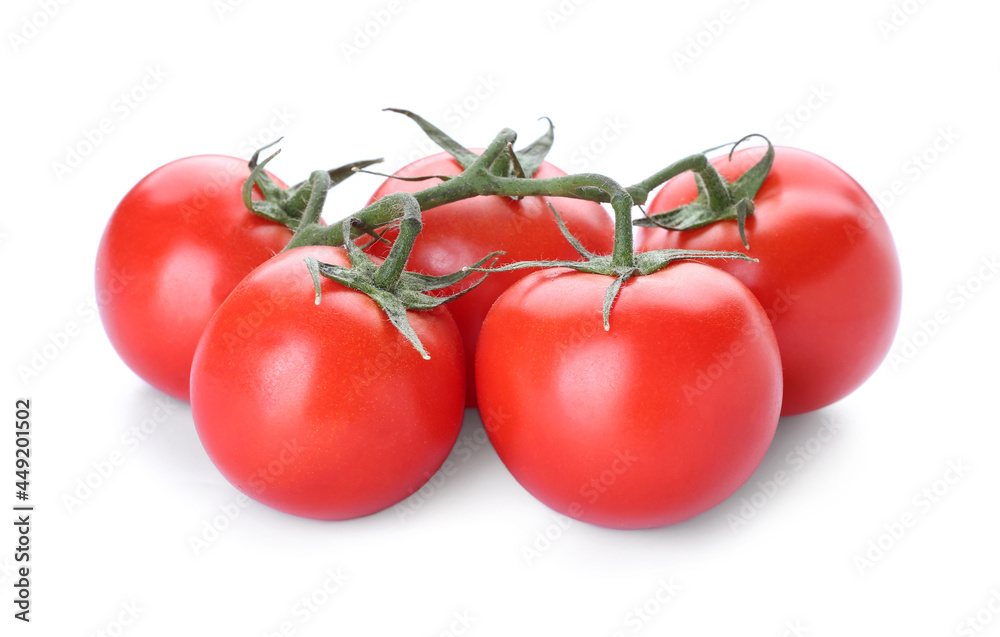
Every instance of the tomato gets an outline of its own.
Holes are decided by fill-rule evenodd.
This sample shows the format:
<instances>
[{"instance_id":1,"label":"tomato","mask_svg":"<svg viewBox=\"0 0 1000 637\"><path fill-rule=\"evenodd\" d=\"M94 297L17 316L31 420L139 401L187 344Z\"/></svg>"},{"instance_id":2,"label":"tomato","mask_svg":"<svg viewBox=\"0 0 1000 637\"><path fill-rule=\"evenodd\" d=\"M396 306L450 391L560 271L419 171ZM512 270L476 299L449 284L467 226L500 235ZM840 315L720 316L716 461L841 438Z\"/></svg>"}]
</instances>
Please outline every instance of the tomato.
<instances>
[{"instance_id":1,"label":"tomato","mask_svg":"<svg viewBox=\"0 0 1000 637\"><path fill-rule=\"evenodd\" d=\"M898 325L901 301L900 265L890 231L876 205L860 185L840 168L813 153L777 146L772 167L754 200L756 212L745 221L749 250L744 250L735 221L722 221L694 230L640 229L639 244L641 250L668 248L744 251L760 263L717 259L710 264L734 275L752 290L768 313L779 344L784 372L784 400L782 415L793 415L821 408L848 395L874 373L889 350ZM670 210L692 200L696 193L693 177L687 173L667 183L648 207L651 214ZM732 182L763 156L764 148L749 148L736 152L730 162L725 156L712 160L722 175Z\"/></svg>"},{"instance_id":2,"label":"tomato","mask_svg":"<svg viewBox=\"0 0 1000 637\"><path fill-rule=\"evenodd\" d=\"M483 324L476 359L477 391L487 433L502 462L525 489L552 509L578 520L612 528L647 528L679 522L715 506L737 490L759 465L773 437L781 402L781 367L776 341L763 309L746 287L728 274L696 262L675 262L654 273L626 280L610 314L610 330L603 330L602 303L612 277L557 268L536 272L516 283L499 297Z\"/></svg>"},{"instance_id":3,"label":"tomato","mask_svg":"<svg viewBox=\"0 0 1000 637\"><path fill-rule=\"evenodd\" d=\"M284 226L257 216L244 207L241 189L250 172L246 161L233 157L209 155L183 158L156 169L132 188L118 205L105 230L97 253L96 288L101 318L110 341L121 358L139 376L158 389L179 399L188 400L190 368L196 345L208 321L225 298L247 273L284 248L292 234ZM261 199L261 192L254 186L254 199Z\"/></svg>"},{"instance_id":4,"label":"tomato","mask_svg":"<svg viewBox=\"0 0 1000 637\"><path fill-rule=\"evenodd\" d=\"M360 517L391 506L419 489L443 463L457 439L463 421L465 384L464 352L458 331L446 308L407 312L407 318L431 357L425 361L371 298L324 277L321 284L321 305L315 305L314 283L303 259L310 255L323 262L346 266L349 262L342 248L308 246L287 250L259 267L237 286L211 319L195 355L191 379L192 413L199 437L213 463L235 487L261 503L298 516L328 520Z\"/></svg>"},{"instance_id":5,"label":"tomato","mask_svg":"<svg viewBox=\"0 0 1000 637\"><path fill-rule=\"evenodd\" d=\"M408 269L427 274L442 275L456 271L495 250L507 251L497 265L519 261L548 260L579 260L579 256L563 236L546 201L551 202L569 229L587 249L597 254L610 254L613 241L613 222L600 203L556 197L526 197L519 200L496 196L480 196L432 208L423 213L423 229L411 253ZM469 387L474 387L474 354L481 326L489 309L501 293L532 270L493 273L474 290L447 305L462 335L468 358L467 380ZM398 171L396 175L406 177L429 175L455 175L461 173L462 167L448 153L439 153L414 162ZM441 182L437 179L417 182L388 179L374 194L371 201L394 192L415 192ZM534 176L540 178L563 176L564 172L545 161ZM368 251L383 258L390 248L377 242ZM466 406L475 407L475 392L469 391ZM396 234L391 231L386 236L391 240Z\"/></svg>"}]
</instances>

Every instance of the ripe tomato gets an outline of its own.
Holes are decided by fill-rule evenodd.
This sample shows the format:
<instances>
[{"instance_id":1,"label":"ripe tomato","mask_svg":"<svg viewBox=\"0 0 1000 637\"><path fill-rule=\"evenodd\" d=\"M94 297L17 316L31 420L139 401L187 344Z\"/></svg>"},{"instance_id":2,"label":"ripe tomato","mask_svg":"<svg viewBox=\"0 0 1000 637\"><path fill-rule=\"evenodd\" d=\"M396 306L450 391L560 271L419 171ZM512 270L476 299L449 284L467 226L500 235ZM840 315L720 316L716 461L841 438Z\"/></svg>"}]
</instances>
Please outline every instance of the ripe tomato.
<instances>
[{"instance_id":1,"label":"ripe tomato","mask_svg":"<svg viewBox=\"0 0 1000 637\"><path fill-rule=\"evenodd\" d=\"M179 399L188 400L190 368L196 345L209 319L236 284L254 268L284 248L292 234L286 227L250 213L243 203L241 189L250 172L246 161L233 157L209 155L180 159L154 170L127 193L114 212L104 232L97 254L96 287L102 321L113 347L128 366L152 386ZM261 192L254 186L254 199L261 199Z\"/></svg>"},{"instance_id":2,"label":"ripe tomato","mask_svg":"<svg viewBox=\"0 0 1000 637\"><path fill-rule=\"evenodd\" d=\"M481 333L476 361L479 400L489 437L502 461L521 485L550 508L578 520L613 528L645 528L675 523L714 507L738 489L759 465L774 435L781 402L781 370L777 345L763 309L745 286L721 271L699 263L678 261L652 274L630 279L623 285L610 315L610 331L602 329L602 304L610 277L556 268L530 274L503 293L488 314Z\"/></svg>"},{"instance_id":3,"label":"ripe tomato","mask_svg":"<svg viewBox=\"0 0 1000 637\"><path fill-rule=\"evenodd\" d=\"M640 228L639 250L667 248L744 251L760 263L715 259L710 264L734 275L753 291L769 315L780 347L784 374L783 415L794 415L824 407L851 393L877 369L889 350L897 328L901 302L900 266L890 231L876 205L860 185L837 166L814 154L792 148L776 147L773 165L755 199L755 213L745 221L749 250L744 250L735 221L722 221L694 230L680 231ZM650 214L671 210L694 199L697 189L689 173L669 181L650 204ZM723 155L712 162L727 180L733 181L763 156L764 148L749 148L736 152L730 161Z\"/></svg>"},{"instance_id":4,"label":"ripe tomato","mask_svg":"<svg viewBox=\"0 0 1000 637\"><path fill-rule=\"evenodd\" d=\"M433 208L423 213L423 230L417 239L410 257L408 269L427 274L442 275L454 272L495 250L507 252L496 265L522 261L545 260L579 260L579 256L562 235L545 199L551 201L569 229L587 249L596 254L610 254L613 242L613 222L601 205L593 202L564 198L525 197L519 200L496 196L481 196ZM474 290L447 305L458 326L467 352L467 386L474 387L474 354L481 326L489 309L501 293L533 270L520 270L492 274ZM395 174L404 177L431 175L455 175L461 173L462 167L448 153L439 153L407 165ZM415 192L441 182L437 179L417 182L388 179L374 194L371 201L394 192ZM547 162L543 162L534 177L541 178L562 176L566 174ZM377 243L368 249L373 255L385 257L390 249L386 244ZM476 406L475 391L468 391L467 406ZM391 240L396 234L391 232L385 236Z\"/></svg>"},{"instance_id":5,"label":"ripe tomato","mask_svg":"<svg viewBox=\"0 0 1000 637\"><path fill-rule=\"evenodd\" d=\"M323 277L320 306L315 305L314 283L303 260L307 255L327 263L346 266L349 262L342 248L309 246L291 249L266 262L246 277L223 303L207 327L194 359L191 381L192 412L199 437L212 461L227 479L243 493L275 509L305 517L330 520L360 517L391 506L419 489L443 463L458 437L463 418L465 385L463 348L455 323L445 308L408 312L408 320L432 358L424 360L371 298Z\"/></svg>"}]
</instances>

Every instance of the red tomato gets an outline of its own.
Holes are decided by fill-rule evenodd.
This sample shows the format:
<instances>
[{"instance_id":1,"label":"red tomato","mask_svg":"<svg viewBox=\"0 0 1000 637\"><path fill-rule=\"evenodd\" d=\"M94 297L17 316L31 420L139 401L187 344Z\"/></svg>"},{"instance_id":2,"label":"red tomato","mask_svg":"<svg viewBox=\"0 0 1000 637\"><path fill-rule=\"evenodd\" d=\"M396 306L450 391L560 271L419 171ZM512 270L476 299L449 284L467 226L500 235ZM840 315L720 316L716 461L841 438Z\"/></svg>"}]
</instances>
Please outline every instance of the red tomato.
<instances>
[{"instance_id":1,"label":"red tomato","mask_svg":"<svg viewBox=\"0 0 1000 637\"><path fill-rule=\"evenodd\" d=\"M152 386L179 399L188 400L190 368L196 345L209 319L236 284L254 268L284 248L292 233L281 225L254 215L243 204L241 189L250 172L246 160L223 156L195 156L171 162L143 178L120 202L107 225L98 250L96 269L96 288L102 322L114 349L129 367ZM262 198L258 188L254 188L255 199Z\"/></svg>"},{"instance_id":2,"label":"red tomato","mask_svg":"<svg viewBox=\"0 0 1000 637\"><path fill-rule=\"evenodd\" d=\"M770 317L780 348L784 373L783 415L795 415L824 407L851 393L877 369L889 350L898 325L901 301L900 265L890 231L876 205L859 184L831 162L803 150L777 146L773 165L755 199L755 213L745 220L749 249L744 251L735 221L722 221L692 231L640 229L639 250L669 248L743 251L760 261L712 260L708 263L734 275L753 291ZM651 214L670 210L694 199L696 188L690 173L667 182L648 208ZM764 148L750 148L736 152L730 162L724 155L712 161L723 175L732 182L763 156Z\"/></svg>"},{"instance_id":3,"label":"red tomato","mask_svg":"<svg viewBox=\"0 0 1000 637\"><path fill-rule=\"evenodd\" d=\"M730 275L696 262L676 262L657 272L626 281L610 313L610 331L603 330L602 303L611 277L556 268L531 274L502 294L487 316L480 337L476 363L480 408L490 440L507 468L524 488L552 509L576 519L612 528L642 528L666 525L687 519L722 502L748 479L762 460L775 432L781 401L781 371L777 344L764 312L749 290Z\"/></svg>"},{"instance_id":4,"label":"red tomato","mask_svg":"<svg viewBox=\"0 0 1000 637\"><path fill-rule=\"evenodd\" d=\"M310 255L322 262L349 265L343 248L308 246L285 251L249 274L219 308L206 329L194 359L191 382L192 413L200 440L217 468L239 490L269 507L304 517L333 520L364 516L395 504L420 488L443 463L458 437L464 413L464 353L455 322L444 308L408 312L408 320L431 357L426 361L394 327L372 299L323 277L321 306L314 305L314 285L303 259Z\"/></svg>"},{"instance_id":5,"label":"red tomato","mask_svg":"<svg viewBox=\"0 0 1000 637\"><path fill-rule=\"evenodd\" d=\"M472 198L430 209L423 213L423 230L414 245L407 268L412 271L435 275L445 275L459 270L495 250L506 250L506 255L497 262L497 266L517 261L544 260L580 260L579 256L562 235L546 200L551 201L569 229L587 249L596 254L608 254L612 250L614 226L611 218L600 204L576 199L528 197L516 201L508 197L490 196ZM447 305L461 332L468 359L468 387L474 387L474 354L481 326L489 309L501 293L533 270L521 270L492 274L474 290ZM439 174L456 175L463 169L448 153L439 153L412 163L398 171L396 175L407 177ZM441 182L437 180L413 182L388 179L374 194L371 201L394 192L415 192ZM536 178L558 177L566 174L546 161L535 174ZM390 247L378 242L368 250L373 254L385 258ZM476 406L475 391L468 391L467 406ZM396 233L388 233L386 238L393 239ZM442 293L452 293L458 290L450 289Z\"/></svg>"}]
</instances>

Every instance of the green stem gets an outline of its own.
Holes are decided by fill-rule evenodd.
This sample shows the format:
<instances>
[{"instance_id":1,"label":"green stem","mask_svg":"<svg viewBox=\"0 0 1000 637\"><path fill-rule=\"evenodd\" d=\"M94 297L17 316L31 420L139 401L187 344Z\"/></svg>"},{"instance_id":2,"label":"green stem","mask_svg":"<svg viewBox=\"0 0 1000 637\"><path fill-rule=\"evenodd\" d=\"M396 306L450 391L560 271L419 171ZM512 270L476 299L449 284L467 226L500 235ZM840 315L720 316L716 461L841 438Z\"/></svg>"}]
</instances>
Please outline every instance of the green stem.
<instances>
[{"instance_id":1,"label":"green stem","mask_svg":"<svg viewBox=\"0 0 1000 637\"><path fill-rule=\"evenodd\" d=\"M611 262L613 267L624 274L624 273L633 271L636 267L633 239L633 233L631 219L631 210L634 204L630 195L625 191L613 197L611 203L613 209L615 213L615 235Z\"/></svg>"},{"instance_id":2,"label":"green stem","mask_svg":"<svg viewBox=\"0 0 1000 637\"><path fill-rule=\"evenodd\" d=\"M721 213L725 211L734 204L729 187L725 180L711 162L703 155L705 165L700 169L695 171L697 175L701 178L705 188L705 192L709 208L714 212Z\"/></svg>"},{"instance_id":3,"label":"green stem","mask_svg":"<svg viewBox=\"0 0 1000 637\"><path fill-rule=\"evenodd\" d=\"M697 154L681 159L628 189L635 202L639 204L644 204L650 191L673 178L690 170L700 176L704 184L710 208L714 211L719 212L724 210L733 203L729 188L720 174L704 154Z\"/></svg>"},{"instance_id":4,"label":"green stem","mask_svg":"<svg viewBox=\"0 0 1000 637\"><path fill-rule=\"evenodd\" d=\"M605 201L613 201L615 197L628 196L624 188L609 178L595 174L584 174L545 179L497 177L488 169L516 138L516 132L504 128L469 167L453 178L412 194L422 211L477 196L496 195L513 197L530 196L560 196L575 197L578 190L587 188L602 193ZM384 196L351 216L372 228L383 226L400 218L405 210L400 201ZM341 245L350 237L345 237L342 223L335 223L328 226L304 228L291 240L286 249L304 245Z\"/></svg>"},{"instance_id":5,"label":"green stem","mask_svg":"<svg viewBox=\"0 0 1000 637\"><path fill-rule=\"evenodd\" d=\"M331 186L331 179L328 171L314 171L310 176L309 180L310 186L310 193L300 223L302 225L317 223L321 215L327 194Z\"/></svg>"},{"instance_id":6,"label":"green stem","mask_svg":"<svg viewBox=\"0 0 1000 637\"><path fill-rule=\"evenodd\" d=\"M389 291L395 290L405 269L414 243L422 228L420 207L412 196L407 196L401 203L404 210L399 232L388 255L385 260L378 268L374 276L374 282L376 286Z\"/></svg>"},{"instance_id":7,"label":"green stem","mask_svg":"<svg viewBox=\"0 0 1000 637\"><path fill-rule=\"evenodd\" d=\"M498 176L489 170L516 139L516 133L510 129L503 129L477 158L459 175L412 194L421 210L427 210L450 203L478 196L526 197L531 196L578 198L611 204L615 215L615 236L611 264L618 272L627 273L636 267L631 222L631 210L635 203L644 203L652 189L686 171L694 171L703 180L710 207L714 210L724 210L733 203L727 184L704 154L692 155L676 162L633 186L626 188L604 175L588 173L543 179ZM350 237L344 236L344 225L339 222L326 227L304 222L286 249L302 245L340 245L361 233L352 231ZM406 210L403 203L391 197L384 197L350 216L370 228L380 227L401 218ZM387 269L385 277L396 276L393 269Z\"/></svg>"},{"instance_id":8,"label":"green stem","mask_svg":"<svg viewBox=\"0 0 1000 637\"><path fill-rule=\"evenodd\" d=\"M481 182L482 194L509 196L571 196L582 188L588 188L602 192L611 204L615 214L615 235L612 256L612 265L623 270L630 270L635 268L634 249L631 222L631 210L634 204L633 200L627 189L608 177L593 172L559 177L540 179L526 179L493 177L491 182Z\"/></svg>"},{"instance_id":9,"label":"green stem","mask_svg":"<svg viewBox=\"0 0 1000 637\"><path fill-rule=\"evenodd\" d=\"M627 189L634 202L641 205L645 203L650 192L657 187L675 177L687 171L701 172L709 162L704 154L696 154L679 160Z\"/></svg>"}]
</instances>

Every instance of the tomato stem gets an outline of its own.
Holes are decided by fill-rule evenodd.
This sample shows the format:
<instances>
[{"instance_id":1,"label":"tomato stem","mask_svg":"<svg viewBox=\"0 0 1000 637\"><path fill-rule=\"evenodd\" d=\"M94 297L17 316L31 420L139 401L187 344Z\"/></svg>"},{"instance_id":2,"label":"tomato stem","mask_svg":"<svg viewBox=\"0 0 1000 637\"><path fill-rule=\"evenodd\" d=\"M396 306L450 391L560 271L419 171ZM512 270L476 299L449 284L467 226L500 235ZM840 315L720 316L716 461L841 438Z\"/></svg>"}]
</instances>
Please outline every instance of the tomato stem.
<instances>
[{"instance_id":1,"label":"tomato stem","mask_svg":"<svg viewBox=\"0 0 1000 637\"><path fill-rule=\"evenodd\" d=\"M300 226L319 222L326 196L331 184L331 179L328 171L315 171L310 175L308 191L308 198L300 222Z\"/></svg>"},{"instance_id":2,"label":"tomato stem","mask_svg":"<svg viewBox=\"0 0 1000 637\"><path fill-rule=\"evenodd\" d=\"M540 179L528 177L536 171L552 143L552 123L544 136L519 153L512 149L517 136L513 130L504 128L479 155L467 150L424 119L408 111L391 109L409 116L464 168L462 172L416 193L396 193L383 197L342 221L328 226L319 226L317 206L321 206L322 177L314 173L310 181L312 187L305 217L288 248L309 244L346 245L352 266L347 268L325 264L310 264L318 293L321 274L369 295L424 357L428 356L406 320L406 309L429 309L457 297L434 297L425 293L453 285L473 271L490 272L557 266L610 277L602 312L605 331L610 329L610 312L621 290L630 277L650 274L680 259L752 259L739 252L663 250L634 254L632 207L644 203L652 189L689 170L695 173L700 197L683 211L688 222L695 223L703 219L738 218L741 228L746 215L752 212L752 199L770 167L771 149L762 161L738 181L730 185L703 153L687 156L628 188L603 174L587 173ZM552 203L548 201L562 233L582 257L581 261L527 261L495 267L495 260L486 268L482 266L497 255L491 254L459 272L440 278L405 271L409 255L421 228L421 211L478 196L537 197L569 197L611 204L615 220L614 243L611 255L595 255L587 252L569 232ZM352 239L363 231L369 231L399 220L399 232L387 259L376 267Z\"/></svg>"},{"instance_id":3,"label":"tomato stem","mask_svg":"<svg viewBox=\"0 0 1000 637\"><path fill-rule=\"evenodd\" d=\"M690 230L723 220L736 220L738 229L745 248L749 248L745 230L745 218L754 211L753 201L770 171L774 156L774 147L764 135L752 134L732 144L733 150L748 138L759 136L767 143L767 149L761 159L732 183L727 182L704 154L683 160L677 163L687 162L687 168L695 172L698 194L694 201L672 210L638 219L633 225L645 227L658 227L674 230ZM652 179L666 175L656 174Z\"/></svg>"},{"instance_id":4,"label":"tomato stem","mask_svg":"<svg viewBox=\"0 0 1000 637\"><path fill-rule=\"evenodd\" d=\"M321 177L315 173L311 174L309 179L288 188L281 188L267 173L264 168L280 151L276 152L259 162L259 154L277 141L257 150L248 162L251 174L244 182L242 189L242 195L245 206L256 215L283 225L296 233L304 227L318 223L327 191L357 172L382 161L382 159L365 160L354 162L326 171L315 171L326 173ZM252 193L255 185L263 195L263 200L253 200ZM312 211L306 211L315 194L321 191L321 196L314 202ZM310 228L306 234L310 236L315 234Z\"/></svg>"},{"instance_id":5,"label":"tomato stem","mask_svg":"<svg viewBox=\"0 0 1000 637\"><path fill-rule=\"evenodd\" d=\"M679 160L627 189L637 204L644 204L652 190L673 178L687 171L701 171L709 163L703 154L695 154Z\"/></svg>"},{"instance_id":6,"label":"tomato stem","mask_svg":"<svg viewBox=\"0 0 1000 637\"><path fill-rule=\"evenodd\" d=\"M769 156L748 173L747 183L728 184L703 152L685 157L632 186L626 188L610 178L596 173L585 173L542 179L528 177L536 171L552 143L553 126L550 119L548 132L523 150L514 152L513 145L518 136L512 129L503 128L480 155L467 150L442 131L413 113L400 109L386 109L404 114L412 119L440 146L453 156L464 168L462 173L412 194L422 211L478 196L502 196L517 198L530 196L575 198L611 204L616 223L612 263L617 272L624 273L635 268L631 213L633 205L645 203L651 190L686 171L695 172L699 190L698 200L677 211L638 220L635 225L658 225L679 229L689 229L722 219L737 219L743 236L743 221L753 210L751 198L771 165ZM301 223L287 249L303 245L341 245L366 231L384 226L401 218L403 211L397 202L381 198L347 218L358 221L347 225L338 222L325 227L311 222ZM371 162L357 162L341 168L358 172ZM257 210L257 214L272 213L272 219L280 212ZM345 227L350 229L350 236L344 235ZM260 174L265 161L255 171Z\"/></svg>"},{"instance_id":7,"label":"tomato stem","mask_svg":"<svg viewBox=\"0 0 1000 637\"><path fill-rule=\"evenodd\" d=\"M478 286L485 276L456 294L444 296L429 294L462 282L475 270L488 263L492 266L501 252L490 253L466 269L445 276L434 276L405 271L405 267L415 240L422 227L420 207L412 194L400 192L382 198L401 218L399 235L385 261L379 267L354 241L347 241L345 245L351 267L321 263L310 257L304 260L312 277L316 293L315 300L318 306L322 299L320 276L325 277L368 296L383 310L389 320L425 359L431 358L410 323L407 310L429 310L455 299ZM341 236L350 236L355 226L364 226L365 222L353 217L341 222Z\"/></svg>"},{"instance_id":8,"label":"tomato stem","mask_svg":"<svg viewBox=\"0 0 1000 637\"><path fill-rule=\"evenodd\" d=\"M378 268L374 276L374 283L378 286L390 291L394 290L398 284L409 258L414 242L422 228L419 206L414 198L410 197L401 202L404 210L398 235L394 241L389 254L384 261Z\"/></svg>"}]
</instances>

